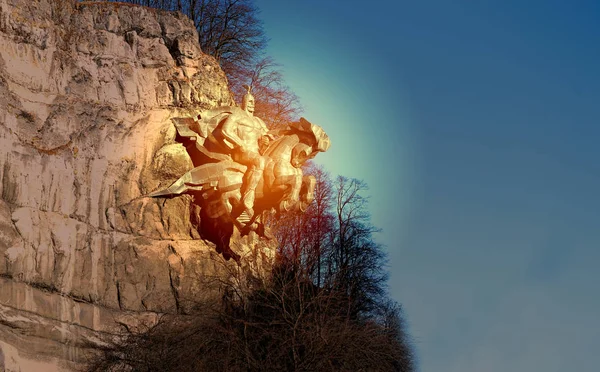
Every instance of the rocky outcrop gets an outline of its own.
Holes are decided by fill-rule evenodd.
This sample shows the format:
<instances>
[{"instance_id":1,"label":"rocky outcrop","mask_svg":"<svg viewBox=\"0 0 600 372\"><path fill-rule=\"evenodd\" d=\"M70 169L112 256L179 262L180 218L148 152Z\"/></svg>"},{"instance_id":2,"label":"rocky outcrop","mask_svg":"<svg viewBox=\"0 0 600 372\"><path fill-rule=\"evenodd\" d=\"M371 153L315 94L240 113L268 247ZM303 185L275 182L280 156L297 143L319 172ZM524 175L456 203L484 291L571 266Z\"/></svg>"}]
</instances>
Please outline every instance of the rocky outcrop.
<instances>
[{"instance_id":1,"label":"rocky outcrop","mask_svg":"<svg viewBox=\"0 0 600 372\"><path fill-rule=\"evenodd\" d=\"M170 119L177 116L193 116L199 110L233 103L226 78L214 59L201 53L193 23L182 14L114 3L79 3L67 1L0 0L0 371L70 370L81 364L90 353L89 344L98 344L118 330L120 324L131 324L162 312L186 311L186 300L207 292L199 278L214 274L224 278L240 268L215 253L212 245L201 240L194 224L198 212L190 209L189 196L167 199L149 199L147 193L168 185L193 166L183 147L174 141L175 131ZM247 257L244 264L258 271L270 258L270 250L254 236L237 239L238 251Z\"/></svg>"}]
</instances>

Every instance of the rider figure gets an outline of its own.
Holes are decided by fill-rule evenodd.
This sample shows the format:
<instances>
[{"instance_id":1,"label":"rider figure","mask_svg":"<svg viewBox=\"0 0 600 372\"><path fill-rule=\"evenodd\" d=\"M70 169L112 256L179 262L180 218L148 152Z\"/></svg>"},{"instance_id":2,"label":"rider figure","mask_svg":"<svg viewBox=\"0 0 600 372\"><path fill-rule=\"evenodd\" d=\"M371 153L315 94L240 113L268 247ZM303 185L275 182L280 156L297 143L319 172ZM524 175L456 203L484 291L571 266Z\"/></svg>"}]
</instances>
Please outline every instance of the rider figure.
<instances>
[{"instance_id":1,"label":"rider figure","mask_svg":"<svg viewBox=\"0 0 600 372\"><path fill-rule=\"evenodd\" d=\"M263 121L259 118L254 116L255 98L250 94L250 90L248 87L248 93L244 95L242 102L241 111L236 111L229 116L224 122L221 129L222 134L227 140L233 144L232 159L237 162L247 166L248 168L245 174L242 190L242 202L249 217L252 217L255 197L255 191L257 186L262 178L266 163L267 157L262 155L260 150L268 145L270 139L267 135L268 129Z\"/></svg>"}]
</instances>

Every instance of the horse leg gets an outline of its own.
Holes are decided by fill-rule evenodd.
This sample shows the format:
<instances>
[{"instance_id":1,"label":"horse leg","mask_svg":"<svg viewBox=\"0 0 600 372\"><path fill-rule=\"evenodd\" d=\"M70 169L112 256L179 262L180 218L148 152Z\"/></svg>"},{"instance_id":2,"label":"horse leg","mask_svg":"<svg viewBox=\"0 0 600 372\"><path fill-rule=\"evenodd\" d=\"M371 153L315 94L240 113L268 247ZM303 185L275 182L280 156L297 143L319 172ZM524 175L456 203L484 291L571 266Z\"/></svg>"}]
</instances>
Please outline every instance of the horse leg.
<instances>
[{"instance_id":1,"label":"horse leg","mask_svg":"<svg viewBox=\"0 0 600 372\"><path fill-rule=\"evenodd\" d=\"M303 176L302 183L300 199L300 211L305 212L308 207L314 199L314 193L316 185L316 178L311 175L307 176Z\"/></svg>"},{"instance_id":2,"label":"horse leg","mask_svg":"<svg viewBox=\"0 0 600 372\"><path fill-rule=\"evenodd\" d=\"M290 170L290 174L281 177L281 181L286 182L287 190L284 195L279 205L279 212L285 211L287 212L297 210L298 208L298 203L300 199L300 194L302 183L302 169L292 168Z\"/></svg>"}]
</instances>

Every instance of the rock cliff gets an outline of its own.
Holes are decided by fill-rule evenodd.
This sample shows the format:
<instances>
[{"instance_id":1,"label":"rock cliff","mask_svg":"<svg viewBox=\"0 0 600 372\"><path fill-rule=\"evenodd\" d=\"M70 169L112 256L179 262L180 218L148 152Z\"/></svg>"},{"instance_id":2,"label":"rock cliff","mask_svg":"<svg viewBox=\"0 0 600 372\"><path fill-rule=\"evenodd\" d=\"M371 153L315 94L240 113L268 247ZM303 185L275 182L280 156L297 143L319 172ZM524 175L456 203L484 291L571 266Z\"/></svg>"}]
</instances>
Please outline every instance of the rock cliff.
<instances>
[{"instance_id":1,"label":"rock cliff","mask_svg":"<svg viewBox=\"0 0 600 372\"><path fill-rule=\"evenodd\" d=\"M206 291L198 277L209 275L225 276L239 269L235 263L223 261L210 244L199 239L187 196L169 199L151 199L145 195L170 183L193 166L183 147L176 142L171 117L192 116L198 110L233 103L226 78L214 59L201 53L193 22L181 14L122 4L43 0L0 0L0 371L70 370L80 366L90 352L87 344L96 344L117 331L119 324L130 324L162 312L186 311L186 300ZM235 241L246 265L257 271L270 259L270 250L254 236Z\"/></svg>"}]
</instances>

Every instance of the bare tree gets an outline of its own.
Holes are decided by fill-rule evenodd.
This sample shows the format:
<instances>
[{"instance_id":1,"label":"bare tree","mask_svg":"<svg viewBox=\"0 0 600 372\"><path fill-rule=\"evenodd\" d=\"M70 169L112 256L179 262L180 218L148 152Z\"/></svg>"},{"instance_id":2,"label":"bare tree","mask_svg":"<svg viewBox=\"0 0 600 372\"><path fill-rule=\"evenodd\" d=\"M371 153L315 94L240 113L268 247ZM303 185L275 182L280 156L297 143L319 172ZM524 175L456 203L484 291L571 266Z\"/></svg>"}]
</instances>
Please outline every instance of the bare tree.
<instances>
[{"instance_id":1,"label":"bare tree","mask_svg":"<svg viewBox=\"0 0 600 372\"><path fill-rule=\"evenodd\" d=\"M315 192L315 200L305 213L299 213L284 216L270 224L278 240L280 259L288 264L296 267L298 274L320 287L345 293L348 307L348 314L353 318L374 316L379 306L387 301L387 286L386 255L383 247L374 240L373 234L379 230L370 223L370 216L368 212L368 198L364 195L369 189L363 181L339 176L334 183L322 168L313 167L306 170L317 178L317 186Z\"/></svg>"},{"instance_id":2,"label":"bare tree","mask_svg":"<svg viewBox=\"0 0 600 372\"><path fill-rule=\"evenodd\" d=\"M232 71L229 75L233 93L238 101L241 101L242 97L246 92L245 86L249 85L256 100L256 113L259 117L263 118L270 129L276 129L284 127L288 123L297 120L302 110L299 99L285 83L281 69L281 65L277 64L271 57L263 57L259 59Z\"/></svg>"},{"instance_id":3,"label":"bare tree","mask_svg":"<svg viewBox=\"0 0 600 372\"><path fill-rule=\"evenodd\" d=\"M386 291L387 273L385 269L386 256L382 246L374 240L373 233L380 231L371 224L367 206L368 198L363 195L369 188L363 181L339 176L335 183L335 212L337 223L327 263L329 285L346 293L349 300L349 314L354 317L370 315L386 297Z\"/></svg>"},{"instance_id":4,"label":"bare tree","mask_svg":"<svg viewBox=\"0 0 600 372\"><path fill-rule=\"evenodd\" d=\"M251 0L180 0L187 4L183 8L184 13L188 15L194 22L199 33L200 45L204 52L215 57L227 72L232 66L240 66L248 64L265 49L267 40L262 27L262 23L258 18L259 11Z\"/></svg>"},{"instance_id":5,"label":"bare tree","mask_svg":"<svg viewBox=\"0 0 600 372\"><path fill-rule=\"evenodd\" d=\"M272 58L264 55L267 42L262 26L262 22L258 17L259 11L252 0L185 0L189 5L184 8L184 12L193 19L199 33L200 45L204 52L215 57L229 78L230 87L239 103L246 92L245 86L250 86L256 99L256 114L264 119L269 128L274 129L282 126L298 118L301 108L298 98L285 83L281 68Z\"/></svg>"},{"instance_id":6,"label":"bare tree","mask_svg":"<svg viewBox=\"0 0 600 372\"><path fill-rule=\"evenodd\" d=\"M311 164L307 170L309 174L313 175L316 179L316 185L314 193L315 199L307 211L306 215L309 220L309 252L308 257L305 261L305 265L311 278L319 288L322 284L322 277L323 257L326 253L331 241L331 233L334 229L335 216L331 212L333 197L333 193L331 179L329 173L321 166L316 166Z\"/></svg>"},{"instance_id":7,"label":"bare tree","mask_svg":"<svg viewBox=\"0 0 600 372\"><path fill-rule=\"evenodd\" d=\"M304 213L299 211L280 216L270 221L270 226L278 242L278 256L290 265L294 265L303 272L304 276L310 279L319 287L322 282L322 276L323 258L331 245L331 234L334 229L335 223L334 215L331 208L332 204L332 182L328 173L321 167L310 163L304 170L305 174L313 175L317 180L314 192L314 200Z\"/></svg>"}]
</instances>

